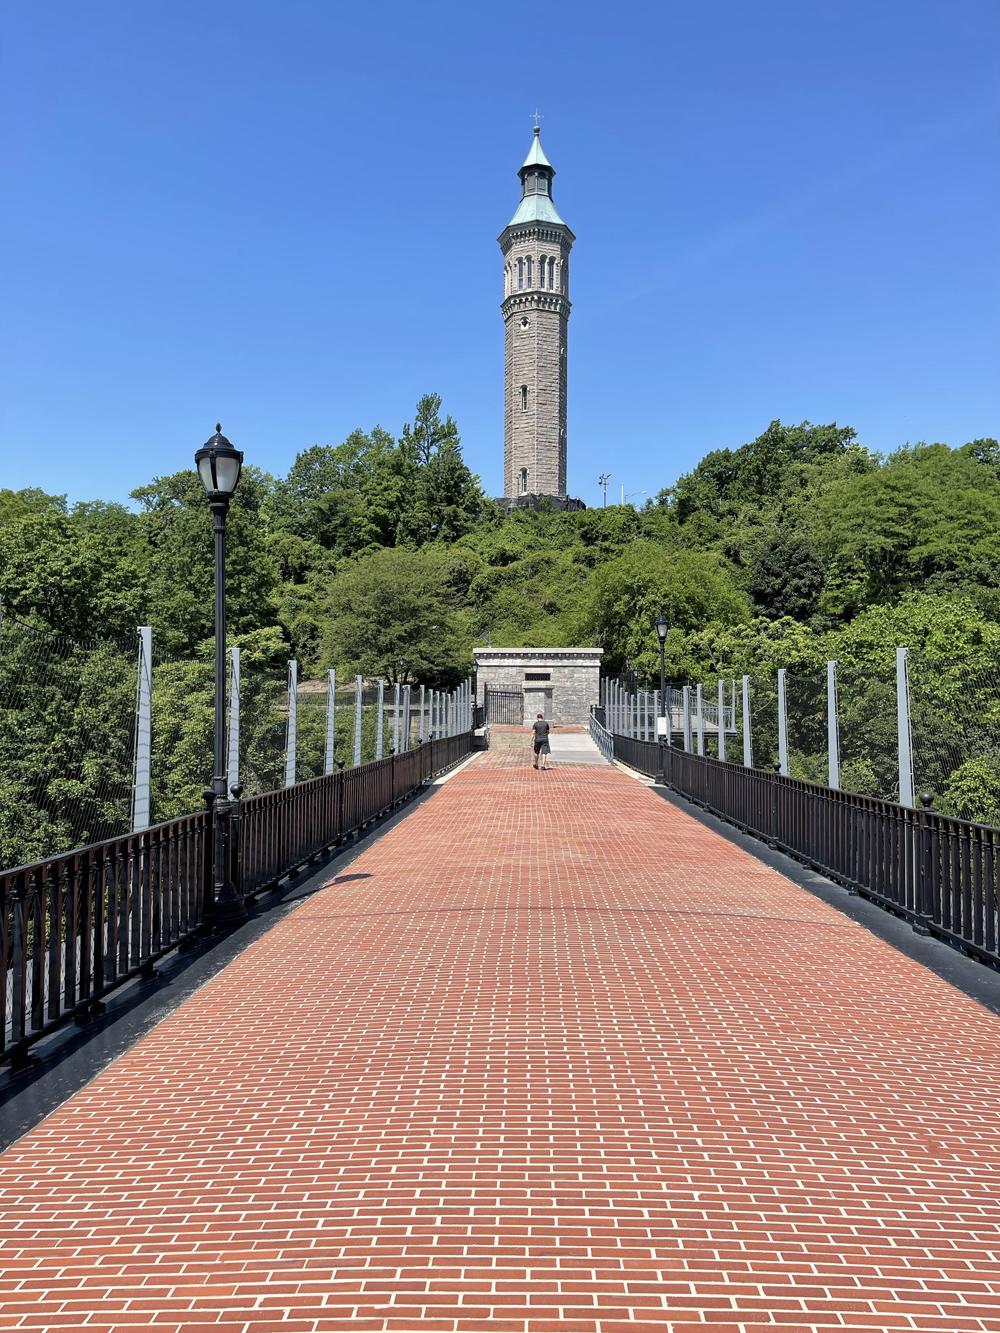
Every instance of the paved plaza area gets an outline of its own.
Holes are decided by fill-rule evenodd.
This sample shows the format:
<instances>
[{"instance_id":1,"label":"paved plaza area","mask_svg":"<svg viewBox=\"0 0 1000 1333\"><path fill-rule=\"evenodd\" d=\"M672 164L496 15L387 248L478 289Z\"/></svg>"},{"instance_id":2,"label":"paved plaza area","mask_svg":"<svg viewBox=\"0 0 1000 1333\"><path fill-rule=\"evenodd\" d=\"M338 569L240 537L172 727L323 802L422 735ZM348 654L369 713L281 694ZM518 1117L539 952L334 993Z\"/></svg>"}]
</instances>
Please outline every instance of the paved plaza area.
<instances>
[{"instance_id":1,"label":"paved plaza area","mask_svg":"<svg viewBox=\"0 0 1000 1333\"><path fill-rule=\"evenodd\" d=\"M450 1333L733 1333L874 1330L1000 1331L1000 1020L936 976L615 768L567 763L538 775L513 751L493 751L462 769L0 1159L0 1328L275 1332L446 1330Z\"/></svg>"}]
</instances>

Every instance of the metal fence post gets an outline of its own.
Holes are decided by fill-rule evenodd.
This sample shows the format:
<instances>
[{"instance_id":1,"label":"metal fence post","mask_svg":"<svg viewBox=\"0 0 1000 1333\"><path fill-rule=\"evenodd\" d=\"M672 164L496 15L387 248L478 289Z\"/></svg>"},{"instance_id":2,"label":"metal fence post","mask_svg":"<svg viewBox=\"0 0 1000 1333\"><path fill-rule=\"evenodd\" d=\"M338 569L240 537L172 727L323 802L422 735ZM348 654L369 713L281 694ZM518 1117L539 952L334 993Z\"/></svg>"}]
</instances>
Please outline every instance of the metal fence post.
<instances>
[{"instance_id":1,"label":"metal fence post","mask_svg":"<svg viewBox=\"0 0 1000 1333\"><path fill-rule=\"evenodd\" d=\"M898 742L899 788L899 804L910 808L914 807L914 795L908 676L907 670L909 649L904 647L897 647L896 654L897 730Z\"/></svg>"},{"instance_id":2,"label":"metal fence post","mask_svg":"<svg viewBox=\"0 0 1000 1333\"><path fill-rule=\"evenodd\" d=\"M425 741L427 732L425 713L425 687L422 683L419 690L418 733L418 739L421 744Z\"/></svg>"},{"instance_id":3,"label":"metal fence post","mask_svg":"<svg viewBox=\"0 0 1000 1333\"><path fill-rule=\"evenodd\" d=\"M837 662L830 659L827 663L827 734L828 756L828 784L830 788L836 790L840 788L840 755L837 684Z\"/></svg>"},{"instance_id":4,"label":"metal fence post","mask_svg":"<svg viewBox=\"0 0 1000 1333\"><path fill-rule=\"evenodd\" d=\"M931 819L933 815L931 793L922 793L920 797L921 808L916 818L916 826L914 832L916 842L914 862L916 915L912 927L917 934L928 935L934 922L936 908L934 886L935 871L932 843Z\"/></svg>"},{"instance_id":5,"label":"metal fence post","mask_svg":"<svg viewBox=\"0 0 1000 1333\"><path fill-rule=\"evenodd\" d=\"M705 753L705 744L703 698L703 686L699 683L696 687L696 717L697 753L702 757Z\"/></svg>"},{"instance_id":6,"label":"metal fence post","mask_svg":"<svg viewBox=\"0 0 1000 1333\"><path fill-rule=\"evenodd\" d=\"M745 767L752 768L753 763L751 725L750 714L750 679L748 675L742 675L743 750L743 763Z\"/></svg>"},{"instance_id":7,"label":"metal fence post","mask_svg":"<svg viewBox=\"0 0 1000 1333\"><path fill-rule=\"evenodd\" d=\"M294 786L296 774L297 718L297 660L291 659L288 663L288 707L286 733L285 777L284 784L286 788Z\"/></svg>"},{"instance_id":8,"label":"metal fence post","mask_svg":"<svg viewBox=\"0 0 1000 1333\"><path fill-rule=\"evenodd\" d=\"M376 726L375 745L375 760L383 759L384 749L384 680L379 678L377 688Z\"/></svg>"},{"instance_id":9,"label":"metal fence post","mask_svg":"<svg viewBox=\"0 0 1000 1333\"><path fill-rule=\"evenodd\" d=\"M692 738L691 693L691 687L686 685L683 688L683 728L684 748L687 753L691 753L693 749Z\"/></svg>"},{"instance_id":10,"label":"metal fence post","mask_svg":"<svg viewBox=\"0 0 1000 1333\"><path fill-rule=\"evenodd\" d=\"M150 826L151 759L151 717L152 629L148 626L140 626L138 630L138 643L137 680L131 829L134 833Z\"/></svg>"},{"instance_id":11,"label":"metal fence post","mask_svg":"<svg viewBox=\"0 0 1000 1333\"><path fill-rule=\"evenodd\" d=\"M397 679L393 684L394 688L393 697L392 749L394 754L399 752L400 748L400 685Z\"/></svg>"},{"instance_id":12,"label":"metal fence post","mask_svg":"<svg viewBox=\"0 0 1000 1333\"><path fill-rule=\"evenodd\" d=\"M335 762L335 732L336 710L336 669L329 669L327 675L327 709L324 762L324 775L333 774Z\"/></svg>"},{"instance_id":13,"label":"metal fence post","mask_svg":"<svg viewBox=\"0 0 1000 1333\"><path fill-rule=\"evenodd\" d=\"M779 765L779 772L785 776L789 776L789 760L787 726L786 675L786 669L780 667L777 672L778 743Z\"/></svg>"},{"instance_id":14,"label":"metal fence post","mask_svg":"<svg viewBox=\"0 0 1000 1333\"><path fill-rule=\"evenodd\" d=\"M405 754L410 748L411 695L411 686L408 684L404 686L403 695L403 717L402 740L402 750Z\"/></svg>"},{"instance_id":15,"label":"metal fence post","mask_svg":"<svg viewBox=\"0 0 1000 1333\"><path fill-rule=\"evenodd\" d=\"M239 646L231 646L230 651L230 686L228 718L227 791L231 792L233 788L239 785L240 755L241 665L240 650Z\"/></svg>"},{"instance_id":16,"label":"metal fence post","mask_svg":"<svg viewBox=\"0 0 1000 1333\"><path fill-rule=\"evenodd\" d=\"M721 677L717 685L717 707L718 711L717 722L717 753L719 761L726 761L726 723L725 682Z\"/></svg>"},{"instance_id":17,"label":"metal fence post","mask_svg":"<svg viewBox=\"0 0 1000 1333\"><path fill-rule=\"evenodd\" d=\"M363 677L358 673L355 680L356 691L354 729L353 766L360 766L362 753L362 721L363 699Z\"/></svg>"}]
</instances>

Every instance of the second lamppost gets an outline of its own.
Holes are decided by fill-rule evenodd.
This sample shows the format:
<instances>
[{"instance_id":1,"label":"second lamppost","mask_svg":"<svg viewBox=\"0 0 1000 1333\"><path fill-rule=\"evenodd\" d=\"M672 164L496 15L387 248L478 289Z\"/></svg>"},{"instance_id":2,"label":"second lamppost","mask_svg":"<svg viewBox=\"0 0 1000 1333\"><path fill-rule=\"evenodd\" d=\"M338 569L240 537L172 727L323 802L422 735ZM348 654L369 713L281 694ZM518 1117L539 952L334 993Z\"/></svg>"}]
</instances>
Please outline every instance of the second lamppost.
<instances>
[{"instance_id":1,"label":"second lamppost","mask_svg":"<svg viewBox=\"0 0 1000 1333\"><path fill-rule=\"evenodd\" d=\"M217 424L215 434L195 453L195 462L213 515L215 558L215 662L214 755L211 800L214 815L212 916L218 925L232 924L246 918L247 910L234 882L231 865L232 807L227 790L225 692L226 646L226 591L225 584L226 520L229 506L240 477L243 456L221 432L221 425Z\"/></svg>"},{"instance_id":2,"label":"second lamppost","mask_svg":"<svg viewBox=\"0 0 1000 1333\"><path fill-rule=\"evenodd\" d=\"M656 723L658 749L657 768L657 780L661 782L665 781L664 760L664 745L669 743L669 733L666 721L667 713L665 670L665 640L670 626L664 614L654 622L659 642L660 708Z\"/></svg>"}]
</instances>

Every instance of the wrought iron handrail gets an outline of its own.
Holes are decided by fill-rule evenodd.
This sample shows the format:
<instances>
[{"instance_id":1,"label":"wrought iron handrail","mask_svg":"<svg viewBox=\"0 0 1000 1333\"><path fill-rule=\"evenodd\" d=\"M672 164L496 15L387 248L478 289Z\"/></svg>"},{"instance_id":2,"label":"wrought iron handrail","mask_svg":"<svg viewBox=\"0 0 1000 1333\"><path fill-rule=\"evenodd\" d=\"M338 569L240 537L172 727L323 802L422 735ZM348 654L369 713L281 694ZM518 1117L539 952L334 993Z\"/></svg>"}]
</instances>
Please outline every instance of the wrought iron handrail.
<instances>
[{"instance_id":1,"label":"wrought iron handrail","mask_svg":"<svg viewBox=\"0 0 1000 1333\"><path fill-rule=\"evenodd\" d=\"M884 799L850 793L775 772L690 753L671 746L614 735L614 756L626 765L655 778L661 757L665 784L702 807L912 922L916 930L949 941L984 961L1000 965L1000 829L955 818L927 809L912 809Z\"/></svg>"},{"instance_id":2,"label":"wrought iron handrail","mask_svg":"<svg viewBox=\"0 0 1000 1333\"><path fill-rule=\"evenodd\" d=\"M592 709L589 720L589 728L591 737L605 759L610 763L614 763L614 737L596 716L596 709Z\"/></svg>"},{"instance_id":3,"label":"wrought iron handrail","mask_svg":"<svg viewBox=\"0 0 1000 1333\"><path fill-rule=\"evenodd\" d=\"M23 1061L32 1043L72 1017L81 1020L100 1009L103 997L135 975L151 972L157 960L213 920L213 815L208 809L137 833L111 839L0 873L0 1057ZM471 731L425 742L413 750L234 803L233 875L240 897L248 900L409 798L430 779L472 753Z\"/></svg>"}]
</instances>

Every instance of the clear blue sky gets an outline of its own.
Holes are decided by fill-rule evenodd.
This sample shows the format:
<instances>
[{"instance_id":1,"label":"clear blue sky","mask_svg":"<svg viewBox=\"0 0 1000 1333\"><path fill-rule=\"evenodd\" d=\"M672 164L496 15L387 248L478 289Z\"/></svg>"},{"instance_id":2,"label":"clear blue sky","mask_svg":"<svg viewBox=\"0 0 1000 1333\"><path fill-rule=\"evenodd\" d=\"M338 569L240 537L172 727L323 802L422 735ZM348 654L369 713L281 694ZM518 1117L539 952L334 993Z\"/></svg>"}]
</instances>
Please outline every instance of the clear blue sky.
<instances>
[{"instance_id":1,"label":"clear blue sky","mask_svg":"<svg viewBox=\"0 0 1000 1333\"><path fill-rule=\"evenodd\" d=\"M851 422L872 447L1000 434L1000 143L1000 9L995 0L813 0L605 5L554 0L533 10L464 3L336 3L332 0L15 1L3 8L0 95L3 153L0 483L116 500L150 478L186 466L217 420L252 462L281 474L300 449L376 423L397 431L422 392L439 391L461 427L467 459L493 494L502 483L501 257L495 239L513 211L536 105L546 151L557 169L554 200L576 235L570 333L570 491L597 504L597 472L611 471L613 491L656 492L712 449L749 440L772 419Z\"/></svg>"}]
</instances>

